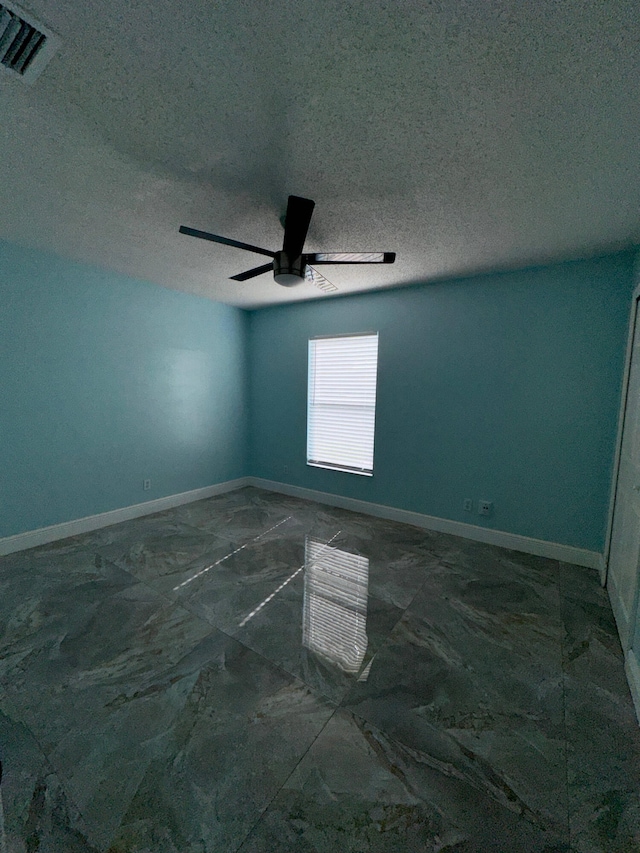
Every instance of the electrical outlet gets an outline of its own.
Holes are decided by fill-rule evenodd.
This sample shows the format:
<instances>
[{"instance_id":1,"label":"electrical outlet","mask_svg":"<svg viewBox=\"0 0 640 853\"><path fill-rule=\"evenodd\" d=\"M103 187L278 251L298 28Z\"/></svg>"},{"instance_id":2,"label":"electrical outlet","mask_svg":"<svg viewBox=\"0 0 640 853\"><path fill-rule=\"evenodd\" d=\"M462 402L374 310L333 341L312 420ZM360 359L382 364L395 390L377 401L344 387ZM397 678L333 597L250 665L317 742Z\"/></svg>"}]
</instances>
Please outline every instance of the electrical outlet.
<instances>
[{"instance_id":1,"label":"electrical outlet","mask_svg":"<svg viewBox=\"0 0 640 853\"><path fill-rule=\"evenodd\" d=\"M492 502L488 501L480 500L478 506L478 514L485 516L490 516L492 512L493 508Z\"/></svg>"},{"instance_id":2,"label":"electrical outlet","mask_svg":"<svg viewBox=\"0 0 640 853\"><path fill-rule=\"evenodd\" d=\"M151 480L146 478L143 482L143 490L148 491L146 490L150 490L151 486Z\"/></svg>"},{"instance_id":3,"label":"electrical outlet","mask_svg":"<svg viewBox=\"0 0 640 853\"><path fill-rule=\"evenodd\" d=\"M283 472L285 475L288 474L289 470L289 466L285 464L283 467Z\"/></svg>"},{"instance_id":4,"label":"electrical outlet","mask_svg":"<svg viewBox=\"0 0 640 853\"><path fill-rule=\"evenodd\" d=\"M468 512L472 512L473 510L473 500L468 498L463 500L463 507L464 511Z\"/></svg>"}]
</instances>

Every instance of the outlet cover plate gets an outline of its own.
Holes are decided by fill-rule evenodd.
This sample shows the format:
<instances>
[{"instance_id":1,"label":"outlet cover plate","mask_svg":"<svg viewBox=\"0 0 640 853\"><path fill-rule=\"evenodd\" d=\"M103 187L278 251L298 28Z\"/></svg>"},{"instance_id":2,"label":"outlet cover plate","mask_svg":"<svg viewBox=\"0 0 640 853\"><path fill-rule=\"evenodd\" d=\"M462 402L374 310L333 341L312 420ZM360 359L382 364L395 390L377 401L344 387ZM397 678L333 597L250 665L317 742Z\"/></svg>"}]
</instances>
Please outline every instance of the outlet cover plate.
<instances>
[{"instance_id":1,"label":"outlet cover plate","mask_svg":"<svg viewBox=\"0 0 640 853\"><path fill-rule=\"evenodd\" d=\"M478 506L478 513L484 516L488 516L492 515L493 505L491 501L480 500Z\"/></svg>"}]
</instances>

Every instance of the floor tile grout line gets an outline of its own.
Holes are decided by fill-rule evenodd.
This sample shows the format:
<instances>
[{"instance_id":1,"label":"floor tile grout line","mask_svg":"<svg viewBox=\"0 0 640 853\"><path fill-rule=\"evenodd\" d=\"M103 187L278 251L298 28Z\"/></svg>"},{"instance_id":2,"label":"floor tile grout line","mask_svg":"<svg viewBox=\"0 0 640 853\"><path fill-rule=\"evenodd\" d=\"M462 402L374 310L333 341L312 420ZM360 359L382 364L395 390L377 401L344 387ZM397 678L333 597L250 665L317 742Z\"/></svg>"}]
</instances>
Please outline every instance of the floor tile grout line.
<instances>
[{"instance_id":1,"label":"floor tile grout line","mask_svg":"<svg viewBox=\"0 0 640 853\"><path fill-rule=\"evenodd\" d=\"M242 544L236 549L207 568L195 575L183 584L179 584L178 587L174 587L173 591L183 586L204 574L212 568L228 559L261 539L273 530L290 520L295 516L289 515L267 529L257 535L242 543L244 537L238 540ZM100 552L103 546L99 545L90 546L88 545L81 549L94 554L102 559L107 561L123 571L126 571L135 578L139 577L127 569L123 569L113 560L105 556ZM215 537L221 534L187 524L183 525L200 533L205 533ZM190 563L187 563L181 567L181 571L187 569ZM103 547L110 547L116 543L108 543ZM128 521L118 522L121 524L128 524ZM146 582L140 578L140 583ZM234 540L232 544L237 544ZM130 519L134 521L137 519Z\"/></svg>"},{"instance_id":2,"label":"floor tile grout line","mask_svg":"<svg viewBox=\"0 0 640 853\"><path fill-rule=\"evenodd\" d=\"M430 578L425 577L407 605L402 611L399 617L387 634L384 640L371 658L370 664L372 665L374 658L389 645L390 639L392 634L400 623L401 623L407 612L423 589ZM347 709L348 701L349 697L357 687L358 681L356 680L349 688L343 697L340 703L341 708ZM437 555L432 554L438 560L437 567L441 564L442 560ZM427 567L426 572L433 570L437 566L431 565Z\"/></svg>"},{"instance_id":3,"label":"floor tile grout line","mask_svg":"<svg viewBox=\"0 0 640 853\"><path fill-rule=\"evenodd\" d=\"M240 847L236 848L236 853L245 842L275 798L280 792L294 771L325 728L330 719L334 716L340 705L319 691L315 690L300 677L288 671L283 667L249 646L223 629L214 625L206 619L193 611L190 607L176 599L171 598L165 593L155 589L145 581L136 581L142 584L170 604L174 604L186 610L200 621L212 629L198 642L202 642L216 631L261 658L266 664L289 678L293 678L305 687L315 698L322 699L331 706L335 707L316 736L302 755L291 772L286 778L262 811L256 821L241 842ZM205 663L198 669L198 675L209 665ZM176 662L176 667L189 653L188 652ZM110 841L116 837L119 827L117 827ZM137 792L137 787L132 797L132 801ZM82 814L79 809L74 800L78 812ZM83 815L83 821L87 822ZM177 711L176 716L181 712ZM136 580L135 576L130 576Z\"/></svg>"},{"instance_id":4,"label":"floor tile grout line","mask_svg":"<svg viewBox=\"0 0 640 853\"><path fill-rule=\"evenodd\" d=\"M237 639L226 630L215 624L192 609L189 604L177 596L173 597L168 593L175 592L177 588L175 587L170 590L161 590L156 588L148 578L142 578L135 574L132 570L123 568L113 560L105 556L96 550L87 548L86 550L93 554L94 558L98 558L103 563L108 563L126 574L137 584L141 584L156 595L169 603L177 605L186 610L192 615L213 629L219 631L232 639ZM103 568L96 565L96 568ZM247 648L246 644L242 644Z\"/></svg>"},{"instance_id":5,"label":"floor tile grout line","mask_svg":"<svg viewBox=\"0 0 640 853\"><path fill-rule=\"evenodd\" d=\"M294 516L289 516L282 520L238 547L231 552L210 565L206 567L173 588L173 591L184 587L188 584L207 573L207 572L249 547L280 526L290 520Z\"/></svg>"},{"instance_id":6,"label":"floor tile grout line","mask_svg":"<svg viewBox=\"0 0 640 853\"><path fill-rule=\"evenodd\" d=\"M240 843L239 850L245 845L248 839L282 790L323 732L338 710L343 710L366 724L378 729L385 737L406 747L402 740L393 739L381 729L360 715L336 702L315 689L298 675L291 673L259 652L247 645L241 640L191 609L188 604L154 587L149 581L141 579L127 569L122 568L89 546L77 544L72 553L90 553L101 560L101 568L105 565L113 566L130 578L133 583L140 584L162 600L189 611L198 621L207 624L211 629L200 642L202 642L215 631L222 634L238 643L260 657L271 667L282 672L305 686L310 693L320 697L327 702L327 711L334 708L307 748L300 757L291 772L264 808L247 834ZM565 666L565 654L566 634L564 630L564 602L561 577L558 569L555 585L561 624L560 649L562 685L562 720L565 750L565 781L567 793L567 829L569 844L571 840L571 825L569 803L569 774L567 720L566 712L567 702L567 681L568 673ZM390 636L405 616L427 584L431 573L437 569L437 565L424 566L425 577L405 608L397 608L400 612L399 618L389 630L375 655L388 645ZM47 766L64 781L66 777L58 772L52 764L39 741L27 725L27 729L40 749ZM211 532L184 524L186 528L206 534ZM73 798L69 797L79 815L86 821ZM194 672L199 672L206 668L207 664L194 668ZM438 557L438 565L443 561ZM176 662L177 666L184 656ZM354 688L352 684L348 692ZM556 561L559 570L560 563Z\"/></svg>"},{"instance_id":7,"label":"floor tile grout line","mask_svg":"<svg viewBox=\"0 0 640 853\"><path fill-rule=\"evenodd\" d=\"M218 631L260 657L265 661L287 675L296 679L306 686L313 693L336 705L335 699L310 684L300 675L290 671L283 666L270 659L263 653L254 648L227 629L216 624L200 614L190 606L189 602L171 598L167 593L157 590L145 581L139 581L170 602L178 605L211 627L212 631ZM408 604L397 620L389 630L385 638L373 654L371 660L379 653L388 641L390 636L402 619L406 610L409 606ZM356 685L354 682L346 691L337 704L339 708ZM383 599L376 599L383 602Z\"/></svg>"},{"instance_id":8,"label":"floor tile grout line","mask_svg":"<svg viewBox=\"0 0 640 853\"><path fill-rule=\"evenodd\" d=\"M215 625L208 620L193 611L186 602L182 602L177 598L172 598L167 593L157 590L145 581L139 581L168 602L182 607L212 628L211 633L217 631L233 641L238 643L262 659L265 663L279 671L288 677L293 678L305 687L313 695L317 698L321 698L331 706L333 706L333 710L323 725L304 752L303 752L293 768L273 795L236 849L236 853L241 849L264 815L319 737L340 707L340 705L319 691L315 690L299 676L289 672L280 665L271 660L261 653L252 648L220 627ZM206 664L201 667L200 671L206 668ZM131 573L127 572L131 577L136 578Z\"/></svg>"},{"instance_id":9,"label":"floor tile grout line","mask_svg":"<svg viewBox=\"0 0 640 853\"><path fill-rule=\"evenodd\" d=\"M289 520L294 516L288 516L257 536L245 542L238 548L222 559L227 559L234 554L243 549L256 542L272 530ZM107 557L102 555L100 552L103 547L110 547L118 543L106 543L103 545L98 544L83 546L82 549L96 554L104 559L109 561L117 565L114 561ZM220 532L214 532L185 523L184 526L195 532L212 536L218 536ZM187 562L183 568L187 568L189 564ZM229 540L232 540L233 536L228 536ZM129 522L120 522L120 524L126 524ZM239 541L243 541L241 536Z\"/></svg>"},{"instance_id":10,"label":"floor tile grout line","mask_svg":"<svg viewBox=\"0 0 640 853\"><path fill-rule=\"evenodd\" d=\"M569 846L567 848L568 853L572 853L569 814L568 758L568 741L566 725L565 702L565 689L563 643L564 629L563 631L564 621L562 615L562 598L560 588L559 572L555 573L555 586L558 604L558 612L561 630L560 645L560 673L562 680L562 726L564 738L564 771L567 809L566 826L567 841ZM391 741L406 749L413 748L401 738L392 736L361 712L357 712L348 705L348 698L357 685L352 685L340 704L340 709L360 719L367 725L371 726L379 731ZM405 609L401 618L392 630L395 629L422 590L429 578L425 578L425 580ZM388 636L376 654L389 642ZM429 566L430 570L437 566Z\"/></svg>"},{"instance_id":11,"label":"floor tile grout line","mask_svg":"<svg viewBox=\"0 0 640 853\"><path fill-rule=\"evenodd\" d=\"M298 674L292 672L269 658L261 652L255 649L233 634L227 629L221 627L195 611L188 602L180 600L176 595L175 599L169 595L169 591L161 591L156 589L146 580L138 580L136 576L127 570L122 569L133 578L170 603L178 605L189 612L199 620L211 627L211 633L218 631L258 656L269 665L274 667L284 674L297 680L315 695L336 706L334 711L340 708L345 708L349 694L357 687L356 683L351 684L347 689L338 702L309 683ZM401 610L399 617L387 633L386 637L374 653L371 660L388 644L391 634L402 620L410 607L429 579L426 576L405 608ZM110 562L118 567L116 563Z\"/></svg>"},{"instance_id":12,"label":"floor tile grout line","mask_svg":"<svg viewBox=\"0 0 640 853\"><path fill-rule=\"evenodd\" d=\"M259 816L241 841L240 845L236 848L235 853L240 853L241 849L249 838L277 797L284 788L299 766L335 715L340 710L340 706L336 705L334 709L310 744L302 754L289 774L261 812Z\"/></svg>"},{"instance_id":13,"label":"floor tile grout line","mask_svg":"<svg viewBox=\"0 0 640 853\"><path fill-rule=\"evenodd\" d=\"M343 531L339 530L324 544L318 555L309 562L306 560L291 574L268 596L251 611L239 624L239 628L244 627L251 618L259 612L286 586L301 572L305 572L316 565L320 556Z\"/></svg>"},{"instance_id":14,"label":"floor tile grout line","mask_svg":"<svg viewBox=\"0 0 640 853\"><path fill-rule=\"evenodd\" d=\"M178 596L172 597L169 592L174 592L180 587L175 587L170 590L160 590L155 588L149 580L140 578L128 569L121 568L118 564L99 553L94 551L96 557L102 561L106 562L129 575L135 582L141 584L168 603L174 604L187 611L212 629L209 633L216 631L239 643L245 648L258 655L265 661L289 676L297 679L315 694L320 696L330 702L335 703L334 699L316 688L298 675L271 660L262 653L253 648L236 636L199 613L191 607L188 601L181 600ZM406 611L426 582L426 577L407 606L401 610L400 616L389 630L385 638L378 649L374 653L372 660L388 641L390 636L402 619ZM351 685L336 705L340 707L355 685ZM275 528L271 526L266 532L250 540L250 544ZM343 531L339 530L329 541L333 541ZM281 520L278 525L288 521L293 515Z\"/></svg>"},{"instance_id":15,"label":"floor tile grout line","mask_svg":"<svg viewBox=\"0 0 640 853\"><path fill-rule=\"evenodd\" d=\"M69 788L71 781L67 775L54 764L50 756L44 747L39 738L33 731L30 725L20 714L20 719L14 720L13 716L7 712L7 716L16 723L24 727L32 738L39 750L44 760L46 768L60 780L66 797L82 820L83 824L83 829L87 831L86 841L89 843L90 824ZM3 777L8 775L10 769L3 760ZM0 706L0 711L4 712Z\"/></svg>"},{"instance_id":16,"label":"floor tile grout line","mask_svg":"<svg viewBox=\"0 0 640 853\"><path fill-rule=\"evenodd\" d=\"M372 666L374 658L389 644L391 636L397 627L402 621L407 611L411 606L418 595L422 590L427 581L427 577L416 591L407 605L404 609L399 608L401 612L397 620L389 630L380 645L375 651L367 665ZM344 695L339 703L339 707L346 708L347 702L349 697L356 688L359 682L356 678ZM362 667L361 669L358 674L362 673Z\"/></svg>"},{"instance_id":17,"label":"floor tile grout line","mask_svg":"<svg viewBox=\"0 0 640 853\"><path fill-rule=\"evenodd\" d=\"M215 624L192 609L188 603L169 596L167 592L158 590L147 581L138 579L125 570L121 570L129 574L137 583L142 585L170 605L178 606L203 623L210 629L196 645L202 642L214 632L218 632L259 657L267 664L290 678L294 678L302 684L316 696L339 707L335 700L315 688L298 675L289 671L259 651L253 648L225 629ZM188 652L176 662L176 666L190 653ZM202 669L206 668L207 664L203 664ZM116 566L118 564L110 563Z\"/></svg>"},{"instance_id":18,"label":"floor tile grout line","mask_svg":"<svg viewBox=\"0 0 640 853\"><path fill-rule=\"evenodd\" d=\"M375 652L371 659L370 664L372 664L374 658L389 644L391 636L401 622L412 605L427 583L430 578L426 577L424 579L411 598L408 604L403 608L399 608L401 611L400 616L390 629L380 646ZM356 681L349 689L341 701L341 707L345 707L345 704L348 697L356 687L358 682ZM431 565L426 568L427 573L437 567L433 565ZM436 554L432 555L438 559L438 567L441 561Z\"/></svg>"},{"instance_id":19,"label":"floor tile grout line","mask_svg":"<svg viewBox=\"0 0 640 853\"><path fill-rule=\"evenodd\" d=\"M418 753L429 756L429 752L424 752L420 748L412 746L396 735L387 732L377 724L370 720L362 714L348 708L343 708L343 710L350 714L354 719L383 735L385 739L387 739L389 743L393 744L401 750L411 753ZM504 806L492 793L485 790L486 795L504 808ZM453 734L448 734L455 743L459 744L459 742ZM567 851L567 853L573 853L573 851ZM468 783L473 785L473 781Z\"/></svg>"},{"instance_id":20,"label":"floor tile grout line","mask_svg":"<svg viewBox=\"0 0 640 853\"><path fill-rule=\"evenodd\" d=\"M93 564L101 573L104 566L108 564L127 575L136 585L140 584L160 599L171 605L180 607L188 612L197 619L211 629L199 642L201 642L216 630L226 635L230 636L184 605L181 601L171 598L163 592L154 588L148 581L139 578L129 570L123 568L97 551L87 546L78 548L80 552L85 552L93 558ZM32 730L31 726L21 717L18 722L25 727L37 745L48 767L52 773L59 777L64 786L65 794L82 819L87 830L90 824L76 801L75 796L69 791L70 778L55 764L37 736ZM188 652L174 664L179 665L180 661L190 653ZM110 598L118 594L116 591L105 597ZM199 669L205 669L206 664ZM114 838L118 830L116 828ZM136 796L134 792L132 799Z\"/></svg>"},{"instance_id":21,"label":"floor tile grout line","mask_svg":"<svg viewBox=\"0 0 640 853\"><path fill-rule=\"evenodd\" d=\"M339 712L347 714L355 721L358 726L367 727L381 734L385 740L397 747L401 751L413 753L422 751L412 746L388 732L362 714L344 706L337 706L311 743L301 756L292 771L266 806L234 852L241 853L243 847L249 839L251 835L263 819L267 812L309 752L315 743L320 737L335 715ZM568 847L568 853L573 853L573 848ZM415 796L415 792L409 791ZM494 799L491 794L487 794ZM403 784L402 779L399 780Z\"/></svg>"},{"instance_id":22,"label":"floor tile grout line","mask_svg":"<svg viewBox=\"0 0 640 853\"><path fill-rule=\"evenodd\" d=\"M66 796L82 819L85 828L90 834L90 823L71 792L69 787L71 783L70 777L54 763L50 755L34 732L29 724L20 715L20 719L16 721L25 727L37 745L50 771L59 778L63 784L63 788ZM179 602L170 599L161 592L155 589L145 582L139 579L130 572L90 548L79 549L93 555L95 568L101 571L105 564L109 564L130 577L136 584L141 584L160 598L165 599L168 603L181 606ZM189 612L208 626L211 624L189 610ZM151 757L145 765L144 773L152 761ZM119 593L112 593L105 598L111 598ZM96 558L100 559L100 566L97 565ZM118 830L117 828L110 841L114 838ZM132 797L132 801L137 792L137 787ZM177 666L183 658L175 662ZM91 843L88 836L86 842ZM14 716L8 715L12 720ZM213 632L208 632L207 636Z\"/></svg>"},{"instance_id":23,"label":"floor tile grout line","mask_svg":"<svg viewBox=\"0 0 640 853\"><path fill-rule=\"evenodd\" d=\"M127 569L122 569L117 563L97 553L96 556L123 571L138 583L142 584L155 594L160 596L169 603L176 604L189 612L200 621L205 623L214 631L218 631L233 640L239 643L245 648L258 655L265 661L287 675L298 680L314 693L333 703L335 700L306 681L301 676L289 671L249 645L226 629L216 624L192 608L189 603L169 594L176 591L176 587L171 590L163 591L156 589L148 579L141 579ZM383 640L372 656L371 661L389 642L391 635L403 618L429 579L426 576L405 608L397 608L401 611L397 620L391 627ZM353 683L348 688L337 703L337 707L345 707L348 697L356 687L357 683ZM289 516L278 523L279 525L287 521L293 516ZM251 543L265 534L264 533L250 540ZM440 562L438 555L428 552L430 556L435 557ZM344 531L338 531L331 540ZM430 566L426 568L427 572L435 567ZM275 528L270 527L266 533Z\"/></svg>"},{"instance_id":24,"label":"floor tile grout line","mask_svg":"<svg viewBox=\"0 0 640 853\"><path fill-rule=\"evenodd\" d=\"M354 707L350 707L345 704L340 706L339 710L343 711L349 714L371 728L379 732L391 743L397 745L400 749L411 752L421 753L425 755L429 755L429 751L424 751L419 747L413 746L399 735L394 735L382 728L379 723L369 718L369 716L361 711L357 711ZM459 746L461 745L460 741L451 733L443 729L443 733ZM567 853L574 853L572 846L566 848ZM500 801L496 799L490 792L489 796L500 805Z\"/></svg>"},{"instance_id":25,"label":"floor tile grout line","mask_svg":"<svg viewBox=\"0 0 640 853\"><path fill-rule=\"evenodd\" d=\"M179 606L186 610L200 621L205 623L212 630L199 642L202 642L214 632L218 632L235 642L259 657L268 665L289 678L293 678L305 687L313 695L334 706L333 710L316 736L302 755L290 773L261 812L256 821L242 840L236 851L240 849L273 801L277 796L304 757L320 735L330 720L334 716L340 705L319 691L314 690L308 683L298 676L290 672L264 655L244 643L240 640L193 611L187 604L170 597L167 593L157 590L146 581L140 580L126 570L122 569L135 580L143 585L170 604ZM207 663L200 667L199 672L207 668ZM113 561L107 561L119 568ZM176 662L177 667L183 658ZM117 828L113 837L117 835ZM105 560L101 555L96 555ZM83 815L83 821L87 822ZM132 799L136 796L134 792Z\"/></svg>"}]
</instances>

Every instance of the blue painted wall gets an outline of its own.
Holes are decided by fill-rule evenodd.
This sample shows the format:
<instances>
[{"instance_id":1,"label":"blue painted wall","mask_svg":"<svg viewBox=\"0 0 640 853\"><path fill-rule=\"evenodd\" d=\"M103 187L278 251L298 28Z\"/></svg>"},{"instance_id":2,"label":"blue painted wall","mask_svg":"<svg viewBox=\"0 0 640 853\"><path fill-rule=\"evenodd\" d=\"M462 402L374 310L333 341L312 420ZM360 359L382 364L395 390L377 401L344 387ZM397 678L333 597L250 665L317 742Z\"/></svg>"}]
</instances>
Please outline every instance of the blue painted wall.
<instances>
[{"instance_id":1,"label":"blue painted wall","mask_svg":"<svg viewBox=\"0 0 640 853\"><path fill-rule=\"evenodd\" d=\"M599 551L604 541L633 278L633 252L580 261L363 295L260 310L250 314L251 377L250 470L255 476ZM375 467L373 479L306 466L307 341L310 336L366 331L380 332ZM490 519L462 511L465 498L493 500L496 511Z\"/></svg>"},{"instance_id":2,"label":"blue painted wall","mask_svg":"<svg viewBox=\"0 0 640 853\"><path fill-rule=\"evenodd\" d=\"M212 484L247 474L595 550L603 547L633 275L633 253L363 295L247 312L0 242L0 537ZM306 466L307 339L312 335L380 331L375 473L373 479ZM464 497L494 501L495 513L489 520L461 510ZM142 491L144 478L152 479L152 490Z\"/></svg>"},{"instance_id":3,"label":"blue painted wall","mask_svg":"<svg viewBox=\"0 0 640 853\"><path fill-rule=\"evenodd\" d=\"M246 474L246 349L247 315L243 311L5 243L0 243L0 537L225 481ZM151 478L151 491L142 491L143 479Z\"/></svg>"}]
</instances>

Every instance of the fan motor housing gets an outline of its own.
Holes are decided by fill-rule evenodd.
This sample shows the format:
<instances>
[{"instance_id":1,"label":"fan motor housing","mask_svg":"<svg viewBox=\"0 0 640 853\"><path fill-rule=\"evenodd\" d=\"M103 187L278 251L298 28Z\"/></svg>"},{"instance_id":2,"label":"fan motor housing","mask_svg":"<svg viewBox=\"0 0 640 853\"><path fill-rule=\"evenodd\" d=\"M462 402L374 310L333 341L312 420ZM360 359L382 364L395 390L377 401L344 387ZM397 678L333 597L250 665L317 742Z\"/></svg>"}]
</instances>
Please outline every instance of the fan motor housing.
<instances>
[{"instance_id":1,"label":"fan motor housing","mask_svg":"<svg viewBox=\"0 0 640 853\"><path fill-rule=\"evenodd\" d=\"M273 264L274 274L274 278L277 283L283 286L288 287L295 286L305 280L305 263L302 255L296 258L290 258L283 250L275 253Z\"/></svg>"}]
</instances>

